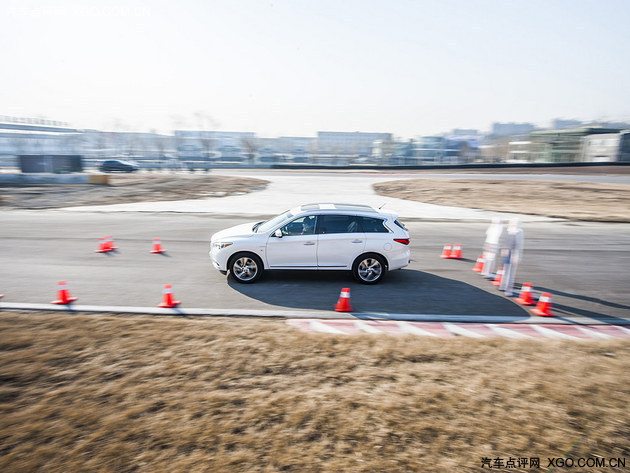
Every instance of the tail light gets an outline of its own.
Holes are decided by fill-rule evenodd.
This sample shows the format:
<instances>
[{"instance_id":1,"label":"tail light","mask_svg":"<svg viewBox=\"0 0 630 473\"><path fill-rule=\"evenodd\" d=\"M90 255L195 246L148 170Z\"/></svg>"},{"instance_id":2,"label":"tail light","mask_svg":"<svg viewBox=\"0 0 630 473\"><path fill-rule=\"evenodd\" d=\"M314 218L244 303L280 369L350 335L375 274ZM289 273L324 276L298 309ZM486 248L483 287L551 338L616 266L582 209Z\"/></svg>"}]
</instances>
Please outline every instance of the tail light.
<instances>
[{"instance_id":1,"label":"tail light","mask_svg":"<svg viewBox=\"0 0 630 473\"><path fill-rule=\"evenodd\" d=\"M394 239L394 241L398 242L405 245L409 245L410 241L410 239L406 238L404 239Z\"/></svg>"}]
</instances>

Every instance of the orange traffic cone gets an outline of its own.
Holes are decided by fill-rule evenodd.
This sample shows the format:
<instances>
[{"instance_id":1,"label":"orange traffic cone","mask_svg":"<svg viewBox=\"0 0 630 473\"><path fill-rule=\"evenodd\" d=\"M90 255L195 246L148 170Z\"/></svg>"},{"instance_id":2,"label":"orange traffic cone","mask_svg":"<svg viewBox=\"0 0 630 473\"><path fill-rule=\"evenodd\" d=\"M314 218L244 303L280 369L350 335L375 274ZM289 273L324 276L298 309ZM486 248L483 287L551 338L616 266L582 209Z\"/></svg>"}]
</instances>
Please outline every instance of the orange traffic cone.
<instances>
[{"instance_id":1,"label":"orange traffic cone","mask_svg":"<svg viewBox=\"0 0 630 473\"><path fill-rule=\"evenodd\" d=\"M352 312L353 309L350 303L350 288L342 288L339 299L334 308L335 311L344 312Z\"/></svg>"},{"instance_id":2,"label":"orange traffic cone","mask_svg":"<svg viewBox=\"0 0 630 473\"><path fill-rule=\"evenodd\" d=\"M532 294L532 283L523 283L519 297L515 301L522 305L534 305Z\"/></svg>"},{"instance_id":3,"label":"orange traffic cone","mask_svg":"<svg viewBox=\"0 0 630 473\"><path fill-rule=\"evenodd\" d=\"M461 244L455 244L450 254L450 258L453 259L462 259L463 255L463 245Z\"/></svg>"},{"instance_id":4,"label":"orange traffic cone","mask_svg":"<svg viewBox=\"0 0 630 473\"><path fill-rule=\"evenodd\" d=\"M173 308L180 304L180 301L175 301L172 292L172 284L165 284L163 292L163 301L157 307L169 308Z\"/></svg>"},{"instance_id":5,"label":"orange traffic cone","mask_svg":"<svg viewBox=\"0 0 630 473\"><path fill-rule=\"evenodd\" d=\"M162 249L161 242L160 238L154 238L153 243L153 248L151 252L155 254L162 253L165 251Z\"/></svg>"},{"instance_id":6,"label":"orange traffic cone","mask_svg":"<svg viewBox=\"0 0 630 473\"><path fill-rule=\"evenodd\" d=\"M443 251L441 255L441 258L451 258L452 244L445 244L443 248Z\"/></svg>"},{"instance_id":7,"label":"orange traffic cone","mask_svg":"<svg viewBox=\"0 0 630 473\"><path fill-rule=\"evenodd\" d=\"M502 267L498 268L496 273L495 278L492 282L492 284L496 286L500 286L501 284L504 273L504 269L505 268Z\"/></svg>"},{"instance_id":8,"label":"orange traffic cone","mask_svg":"<svg viewBox=\"0 0 630 473\"><path fill-rule=\"evenodd\" d=\"M485 260L482 254L477 258L475 266L473 267L472 271L477 272L481 272L485 263Z\"/></svg>"},{"instance_id":9,"label":"orange traffic cone","mask_svg":"<svg viewBox=\"0 0 630 473\"><path fill-rule=\"evenodd\" d=\"M534 309L531 309L534 314L541 316L554 316L551 313L551 293L546 292L541 294L538 303Z\"/></svg>"},{"instance_id":10,"label":"orange traffic cone","mask_svg":"<svg viewBox=\"0 0 630 473\"><path fill-rule=\"evenodd\" d=\"M99 238L99 245L97 250L95 250L95 252L100 253L104 253L110 251L108 248L107 241L106 243L106 238Z\"/></svg>"},{"instance_id":11,"label":"orange traffic cone","mask_svg":"<svg viewBox=\"0 0 630 473\"><path fill-rule=\"evenodd\" d=\"M67 288L67 284L66 281L58 281L58 299L50 303L55 304L68 304L78 299L78 298L70 296L70 292Z\"/></svg>"},{"instance_id":12,"label":"orange traffic cone","mask_svg":"<svg viewBox=\"0 0 630 473\"><path fill-rule=\"evenodd\" d=\"M119 248L114 245L113 236L105 236L107 252L108 251L112 251L117 249Z\"/></svg>"}]
</instances>

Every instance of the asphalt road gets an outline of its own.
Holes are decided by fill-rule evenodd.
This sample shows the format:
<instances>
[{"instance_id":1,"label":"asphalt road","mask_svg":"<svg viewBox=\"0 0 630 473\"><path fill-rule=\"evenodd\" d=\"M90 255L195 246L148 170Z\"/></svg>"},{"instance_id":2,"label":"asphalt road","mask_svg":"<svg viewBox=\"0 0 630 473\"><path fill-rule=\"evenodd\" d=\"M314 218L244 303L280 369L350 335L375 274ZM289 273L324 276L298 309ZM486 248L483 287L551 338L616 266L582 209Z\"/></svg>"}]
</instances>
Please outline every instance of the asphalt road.
<instances>
[{"instance_id":1,"label":"asphalt road","mask_svg":"<svg viewBox=\"0 0 630 473\"><path fill-rule=\"evenodd\" d=\"M307 310L332 310L342 287L350 287L355 311L411 314L528 316L528 312L471 270L483 242L487 223L437 222L409 222L413 263L405 269L393 272L378 286L364 286L357 283L345 272L270 272L259 284L247 285L236 284L211 267L208 255L210 237L213 232L250 220L196 214L102 213L49 211L45 212L0 212L0 294L5 294L3 302L48 303L56 297L57 281L67 279L72 295L79 297L79 304L145 306L155 306L161 301L163 284L171 283L176 297L187 308ZM526 250L517 275L517 283L532 282L536 293L551 291L554 312L559 316L582 316L594 318L630 316L630 224L550 222L529 222L524 224ZM463 243L465 260L447 260L439 258L444 243ZM119 251L105 254L97 254L98 238L112 234ZM167 255L150 254L153 237L161 237Z\"/></svg>"}]
</instances>

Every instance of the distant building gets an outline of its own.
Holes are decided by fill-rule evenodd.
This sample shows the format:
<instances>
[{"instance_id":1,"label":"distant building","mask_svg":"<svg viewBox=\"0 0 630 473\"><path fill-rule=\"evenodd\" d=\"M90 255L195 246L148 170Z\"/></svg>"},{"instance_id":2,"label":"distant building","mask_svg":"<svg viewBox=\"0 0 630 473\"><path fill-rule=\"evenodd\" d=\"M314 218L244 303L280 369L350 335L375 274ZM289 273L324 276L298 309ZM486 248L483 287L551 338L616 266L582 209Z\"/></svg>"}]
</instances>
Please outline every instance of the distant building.
<instances>
[{"instance_id":1,"label":"distant building","mask_svg":"<svg viewBox=\"0 0 630 473\"><path fill-rule=\"evenodd\" d=\"M535 130L535 126L530 123L492 123L492 130L491 134L496 137L517 135L526 134L531 132Z\"/></svg>"},{"instance_id":2,"label":"distant building","mask_svg":"<svg viewBox=\"0 0 630 473\"><path fill-rule=\"evenodd\" d=\"M174 135L175 144L179 158L185 160L206 160L213 159L226 160L230 161L235 159L239 160L243 158L245 154L252 154L258 146L255 133L251 132L213 131L188 130L175 130Z\"/></svg>"},{"instance_id":3,"label":"distant building","mask_svg":"<svg viewBox=\"0 0 630 473\"><path fill-rule=\"evenodd\" d=\"M630 131L623 131L618 133L587 135L583 138L582 161L587 162L630 162Z\"/></svg>"},{"instance_id":4,"label":"distant building","mask_svg":"<svg viewBox=\"0 0 630 473\"><path fill-rule=\"evenodd\" d=\"M458 136L467 136L480 135L479 131L476 129L454 129L451 134L451 135Z\"/></svg>"},{"instance_id":5,"label":"distant building","mask_svg":"<svg viewBox=\"0 0 630 473\"><path fill-rule=\"evenodd\" d=\"M532 150L532 140L515 140L508 143L508 156L506 161L510 163L528 163L533 161Z\"/></svg>"},{"instance_id":6,"label":"distant building","mask_svg":"<svg viewBox=\"0 0 630 473\"><path fill-rule=\"evenodd\" d=\"M576 128L582 126L583 124L580 120L576 120L554 119L552 123L552 128L555 129L563 129Z\"/></svg>"},{"instance_id":7,"label":"distant building","mask_svg":"<svg viewBox=\"0 0 630 473\"><path fill-rule=\"evenodd\" d=\"M46 120L0 116L0 155L10 156L25 155L75 155L81 153L81 131L70 127L64 122Z\"/></svg>"},{"instance_id":8,"label":"distant building","mask_svg":"<svg viewBox=\"0 0 630 473\"><path fill-rule=\"evenodd\" d=\"M420 165L443 164L456 164L460 162L459 151L461 146L456 142L441 136L423 136L417 141L416 156Z\"/></svg>"},{"instance_id":9,"label":"distant building","mask_svg":"<svg viewBox=\"0 0 630 473\"><path fill-rule=\"evenodd\" d=\"M277 148L281 153L293 155L296 154L302 155L311 153L315 151L317 144L317 139L314 137L279 137L274 139L277 143Z\"/></svg>"},{"instance_id":10,"label":"distant building","mask_svg":"<svg viewBox=\"0 0 630 473\"><path fill-rule=\"evenodd\" d=\"M538 131L530 133L531 143L531 160L534 162L560 163L580 162L584 160L583 148L584 138L590 135L613 134L618 134L621 130L617 129L586 127L571 129Z\"/></svg>"},{"instance_id":11,"label":"distant building","mask_svg":"<svg viewBox=\"0 0 630 473\"><path fill-rule=\"evenodd\" d=\"M372 149L375 141L392 142L394 136L390 133L343 132L317 132L317 146L319 154L325 154L345 156L368 156L372 153Z\"/></svg>"},{"instance_id":12,"label":"distant building","mask_svg":"<svg viewBox=\"0 0 630 473\"><path fill-rule=\"evenodd\" d=\"M480 147L484 138L481 134L467 134L461 133L457 134L449 135L446 137L450 147L457 148L458 150L458 155L462 163L469 163L476 162L481 156ZM477 131L475 130L459 130L462 131Z\"/></svg>"},{"instance_id":13,"label":"distant building","mask_svg":"<svg viewBox=\"0 0 630 473\"><path fill-rule=\"evenodd\" d=\"M81 136L82 148L82 154L88 159L88 163L94 163L99 160L115 157L124 157L128 159L143 161L148 160L163 160L174 156L173 136L154 133L136 132L122 132L118 131L112 132L88 129L83 131Z\"/></svg>"}]
</instances>

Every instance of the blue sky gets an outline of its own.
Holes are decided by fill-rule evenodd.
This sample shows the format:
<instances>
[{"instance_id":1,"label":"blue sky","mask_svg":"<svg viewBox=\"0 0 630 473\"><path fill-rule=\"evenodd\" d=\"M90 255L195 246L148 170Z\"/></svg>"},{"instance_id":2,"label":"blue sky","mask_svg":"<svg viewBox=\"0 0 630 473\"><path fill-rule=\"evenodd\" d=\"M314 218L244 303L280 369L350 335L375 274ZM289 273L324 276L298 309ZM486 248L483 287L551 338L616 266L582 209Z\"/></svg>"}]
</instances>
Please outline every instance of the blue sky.
<instances>
[{"instance_id":1,"label":"blue sky","mask_svg":"<svg viewBox=\"0 0 630 473\"><path fill-rule=\"evenodd\" d=\"M67 121L80 128L151 130L198 127L256 132L262 136L312 136L318 131L387 131L404 138L464 128L488 130L493 121L531 122L544 126L553 118L630 120L629 0L558 0L312 1L295 0L143 1L4 0L0 6L0 115L38 116Z\"/></svg>"}]
</instances>

